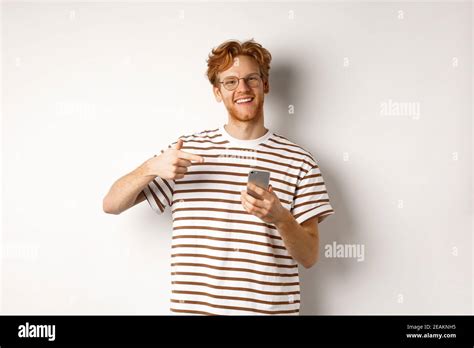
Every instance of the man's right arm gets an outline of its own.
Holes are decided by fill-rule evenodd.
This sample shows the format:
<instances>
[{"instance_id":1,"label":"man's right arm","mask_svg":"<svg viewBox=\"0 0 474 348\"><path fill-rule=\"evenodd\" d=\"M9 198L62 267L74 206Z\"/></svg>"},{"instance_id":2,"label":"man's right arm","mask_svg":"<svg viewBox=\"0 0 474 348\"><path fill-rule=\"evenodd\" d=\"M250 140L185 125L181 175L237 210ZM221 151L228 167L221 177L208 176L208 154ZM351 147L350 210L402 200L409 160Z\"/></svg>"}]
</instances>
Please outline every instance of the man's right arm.
<instances>
[{"instance_id":1,"label":"man's right arm","mask_svg":"<svg viewBox=\"0 0 474 348\"><path fill-rule=\"evenodd\" d=\"M176 143L165 151L163 151L161 155L150 158L135 170L117 180L112 186L108 193L103 200L103 208L104 212L117 215L139 203L146 199L146 195L142 192L149 183L158 176L163 179L172 180L183 178L189 167L192 163L191 161L204 162L204 158L201 156L181 151L183 144L183 140L179 138Z\"/></svg>"},{"instance_id":2,"label":"man's right arm","mask_svg":"<svg viewBox=\"0 0 474 348\"><path fill-rule=\"evenodd\" d=\"M143 201L146 199L146 198L142 190L157 176L149 174L148 167L148 161L147 161L133 171L118 179L112 186L103 201L103 209L105 213L117 215Z\"/></svg>"}]
</instances>

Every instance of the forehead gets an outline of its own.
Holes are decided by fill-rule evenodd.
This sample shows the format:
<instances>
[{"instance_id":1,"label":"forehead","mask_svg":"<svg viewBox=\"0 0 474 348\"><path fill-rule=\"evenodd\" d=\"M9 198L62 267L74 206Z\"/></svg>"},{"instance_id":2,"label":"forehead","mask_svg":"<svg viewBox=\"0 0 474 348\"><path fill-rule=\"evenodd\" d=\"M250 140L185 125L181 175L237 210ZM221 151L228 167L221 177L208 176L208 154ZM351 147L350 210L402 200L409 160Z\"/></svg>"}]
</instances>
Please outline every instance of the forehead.
<instances>
[{"instance_id":1,"label":"forehead","mask_svg":"<svg viewBox=\"0 0 474 348\"><path fill-rule=\"evenodd\" d=\"M235 56L233 65L228 69L220 73L220 77L235 76L239 77L244 76L253 73L260 73L259 65L255 59L249 56L244 55L240 55L236 57Z\"/></svg>"}]
</instances>

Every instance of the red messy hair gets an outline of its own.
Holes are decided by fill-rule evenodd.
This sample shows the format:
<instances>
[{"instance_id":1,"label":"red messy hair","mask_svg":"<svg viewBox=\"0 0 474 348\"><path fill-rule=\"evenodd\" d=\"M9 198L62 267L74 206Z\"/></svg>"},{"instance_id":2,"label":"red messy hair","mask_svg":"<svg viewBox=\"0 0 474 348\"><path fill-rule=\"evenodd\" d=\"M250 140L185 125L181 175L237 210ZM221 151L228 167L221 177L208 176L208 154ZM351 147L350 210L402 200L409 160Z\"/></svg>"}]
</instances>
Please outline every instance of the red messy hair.
<instances>
[{"instance_id":1,"label":"red messy hair","mask_svg":"<svg viewBox=\"0 0 474 348\"><path fill-rule=\"evenodd\" d=\"M228 69L233 65L235 56L243 55L250 56L256 60L260 68L263 79L268 81L270 66L270 64L272 57L269 51L260 44L251 39L242 43L237 40L227 40L212 50L207 61L207 76L210 82L213 86L217 86L217 78L219 73Z\"/></svg>"}]
</instances>

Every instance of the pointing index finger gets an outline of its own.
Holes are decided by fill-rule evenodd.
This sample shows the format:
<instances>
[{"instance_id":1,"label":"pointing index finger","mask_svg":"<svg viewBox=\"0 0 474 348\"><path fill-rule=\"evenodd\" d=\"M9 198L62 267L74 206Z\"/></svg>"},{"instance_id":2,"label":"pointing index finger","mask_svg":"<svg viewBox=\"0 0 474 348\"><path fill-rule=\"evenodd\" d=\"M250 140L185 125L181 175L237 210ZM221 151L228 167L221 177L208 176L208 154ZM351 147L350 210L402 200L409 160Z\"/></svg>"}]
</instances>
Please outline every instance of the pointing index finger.
<instances>
[{"instance_id":1,"label":"pointing index finger","mask_svg":"<svg viewBox=\"0 0 474 348\"><path fill-rule=\"evenodd\" d=\"M178 151L178 157L184 159L200 162L204 162L204 157L190 153L179 150Z\"/></svg>"}]
</instances>

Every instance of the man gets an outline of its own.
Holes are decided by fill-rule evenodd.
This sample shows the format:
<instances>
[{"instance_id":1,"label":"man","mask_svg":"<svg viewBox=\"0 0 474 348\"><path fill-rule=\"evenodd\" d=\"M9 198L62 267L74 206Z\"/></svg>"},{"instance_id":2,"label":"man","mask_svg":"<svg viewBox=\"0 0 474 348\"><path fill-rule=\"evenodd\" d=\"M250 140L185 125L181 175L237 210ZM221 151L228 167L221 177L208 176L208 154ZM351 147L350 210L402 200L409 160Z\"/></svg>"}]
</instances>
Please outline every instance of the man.
<instances>
[{"instance_id":1,"label":"man","mask_svg":"<svg viewBox=\"0 0 474 348\"><path fill-rule=\"evenodd\" d=\"M173 228L171 264L172 283L171 311L178 314L231 315L259 315L272 314L299 315L300 293L298 263L308 269L315 264L319 255L319 238L318 223L333 212L320 170L312 155L296 144L264 127L264 95L269 92L269 74L271 54L259 44L251 40L246 42L226 41L209 54L207 74L217 102L223 101L228 113L228 123L217 128L183 136L133 171L115 182L103 202L105 213L119 214L146 199L155 212L162 214L168 205L172 210ZM247 183L248 174L251 169L270 172L270 186L266 189ZM247 189L254 192L253 197L247 193Z\"/></svg>"}]
</instances>

